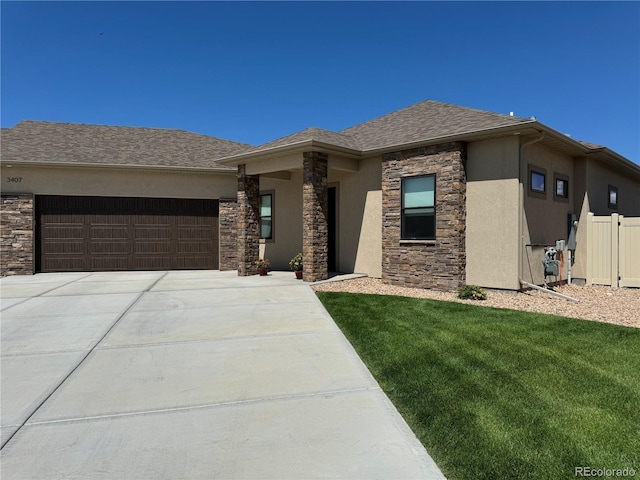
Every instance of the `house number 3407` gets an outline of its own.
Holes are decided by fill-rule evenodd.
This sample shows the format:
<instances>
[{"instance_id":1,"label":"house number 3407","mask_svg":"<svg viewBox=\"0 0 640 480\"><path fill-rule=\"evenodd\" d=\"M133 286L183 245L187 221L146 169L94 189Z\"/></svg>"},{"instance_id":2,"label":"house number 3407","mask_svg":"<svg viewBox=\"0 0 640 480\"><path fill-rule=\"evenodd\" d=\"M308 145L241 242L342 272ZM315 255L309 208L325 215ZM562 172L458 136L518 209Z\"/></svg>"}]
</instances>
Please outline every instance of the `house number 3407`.
<instances>
[{"instance_id":1,"label":"house number 3407","mask_svg":"<svg viewBox=\"0 0 640 480\"><path fill-rule=\"evenodd\" d=\"M21 183L22 179L22 177L6 177L7 181L7 182L12 183Z\"/></svg>"}]
</instances>

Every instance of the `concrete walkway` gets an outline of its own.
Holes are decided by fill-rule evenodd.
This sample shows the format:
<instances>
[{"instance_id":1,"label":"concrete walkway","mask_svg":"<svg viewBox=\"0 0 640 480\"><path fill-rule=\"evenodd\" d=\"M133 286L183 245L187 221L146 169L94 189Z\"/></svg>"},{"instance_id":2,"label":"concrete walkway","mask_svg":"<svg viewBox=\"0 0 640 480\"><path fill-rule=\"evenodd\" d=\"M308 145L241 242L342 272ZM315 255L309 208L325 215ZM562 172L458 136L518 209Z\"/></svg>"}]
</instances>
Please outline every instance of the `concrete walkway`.
<instances>
[{"instance_id":1,"label":"concrete walkway","mask_svg":"<svg viewBox=\"0 0 640 480\"><path fill-rule=\"evenodd\" d=\"M443 478L441 473L372 377L306 283L294 279L291 272L274 272L266 277L237 277L236 272L202 271L167 272L69 273L2 278L1 282L1 388L2 426L1 479L174 479Z\"/></svg>"}]
</instances>

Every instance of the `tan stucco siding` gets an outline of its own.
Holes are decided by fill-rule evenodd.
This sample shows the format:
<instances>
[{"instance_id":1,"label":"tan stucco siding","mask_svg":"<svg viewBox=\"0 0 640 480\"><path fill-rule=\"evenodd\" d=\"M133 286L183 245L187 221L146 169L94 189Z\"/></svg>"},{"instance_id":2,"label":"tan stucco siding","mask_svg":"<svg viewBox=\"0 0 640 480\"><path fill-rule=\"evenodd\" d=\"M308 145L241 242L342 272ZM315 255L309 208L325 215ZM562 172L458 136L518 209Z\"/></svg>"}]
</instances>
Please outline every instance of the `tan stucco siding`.
<instances>
[{"instance_id":1,"label":"tan stucco siding","mask_svg":"<svg viewBox=\"0 0 640 480\"><path fill-rule=\"evenodd\" d=\"M544 280L544 272L542 261L544 254L544 247L524 247L528 244L554 245L557 240L568 240L568 213L576 213L573 208L574 202L572 192L576 185L574 173L574 161L572 157L550 149L540 144L534 144L523 147L522 156L522 173L524 196L524 205L522 216L523 254L521 260L522 280L536 284L542 284ZM546 170L546 193L545 198L539 198L529 193L529 166ZM555 197L555 174L560 174L569 180L569 198L562 200ZM561 270L561 277L564 281L567 277L567 254L566 248L562 255Z\"/></svg>"},{"instance_id":2,"label":"tan stucco siding","mask_svg":"<svg viewBox=\"0 0 640 480\"><path fill-rule=\"evenodd\" d=\"M60 167L22 166L2 167L2 193L30 193L38 195L118 196L169 198L199 198L206 199L235 198L237 186L236 173L225 174L201 172L190 172L161 170Z\"/></svg>"},{"instance_id":3,"label":"tan stucco siding","mask_svg":"<svg viewBox=\"0 0 640 480\"><path fill-rule=\"evenodd\" d=\"M329 185L336 184L339 192L338 207L338 232L339 236L338 253L338 267L341 272L349 272L362 273L379 279L382 275L382 244L381 159L377 157L360 161L358 172L343 172L335 170L329 170Z\"/></svg>"},{"instance_id":4,"label":"tan stucco siding","mask_svg":"<svg viewBox=\"0 0 640 480\"><path fill-rule=\"evenodd\" d=\"M597 215L609 215L613 213L618 213L627 216L640 216L640 181L637 177L635 178L626 173L622 173L593 159L587 159L587 166L586 177L590 211ZM608 185L616 186L618 190L618 210L608 208Z\"/></svg>"},{"instance_id":5,"label":"tan stucco siding","mask_svg":"<svg viewBox=\"0 0 640 480\"><path fill-rule=\"evenodd\" d=\"M337 188L337 267L340 272L352 272L363 273L373 277L381 277L381 262L382 258L381 245L381 159L360 160L357 172L350 172L329 168L328 186ZM298 169L289 170L290 178L286 180L270 178L265 175L260 176L260 191L274 193L274 239L262 241L260 253L269 259L273 269L288 269L288 262L297 253L302 251L302 171ZM281 163L273 161L270 166L285 167L291 162L286 159ZM254 168L255 173L263 168ZM333 162L330 156L329 165Z\"/></svg>"},{"instance_id":6,"label":"tan stucco siding","mask_svg":"<svg viewBox=\"0 0 640 480\"><path fill-rule=\"evenodd\" d=\"M295 170L291 172L291 180L275 180L261 175L260 182L260 191L274 193L273 203L273 240L262 241L260 252L264 256L269 259L274 270L285 270L289 269L288 261L302 250L302 170Z\"/></svg>"},{"instance_id":7,"label":"tan stucco siding","mask_svg":"<svg viewBox=\"0 0 640 480\"><path fill-rule=\"evenodd\" d=\"M468 143L467 162L466 229L466 283L480 285L484 287L502 289L518 289L518 193L519 189L517 160L519 144L517 137L489 140Z\"/></svg>"}]
</instances>

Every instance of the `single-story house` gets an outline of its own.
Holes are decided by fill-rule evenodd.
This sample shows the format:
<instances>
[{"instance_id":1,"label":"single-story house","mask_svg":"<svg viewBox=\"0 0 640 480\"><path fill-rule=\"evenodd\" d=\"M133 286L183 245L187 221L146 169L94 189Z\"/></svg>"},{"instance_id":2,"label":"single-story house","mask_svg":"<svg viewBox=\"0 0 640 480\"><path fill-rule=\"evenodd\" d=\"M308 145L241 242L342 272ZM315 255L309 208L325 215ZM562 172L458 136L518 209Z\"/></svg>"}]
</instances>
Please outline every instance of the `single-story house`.
<instances>
[{"instance_id":1,"label":"single-story house","mask_svg":"<svg viewBox=\"0 0 640 480\"><path fill-rule=\"evenodd\" d=\"M287 269L290 257L303 252L305 281L325 280L331 271L363 273L397 285L450 290L464 283L499 289L520 290L522 281L542 284L544 247L569 238L574 219L577 223L572 278L584 282L586 267L584 224L588 212L640 216L640 166L605 147L578 141L535 120L479 110L428 100L338 132L313 127L256 147L178 130L23 121L1 133L2 187L2 274L68 271L198 269L238 270L239 275L255 274L255 259L267 256L275 269ZM566 279L568 262L561 263L560 277Z\"/></svg>"}]
</instances>

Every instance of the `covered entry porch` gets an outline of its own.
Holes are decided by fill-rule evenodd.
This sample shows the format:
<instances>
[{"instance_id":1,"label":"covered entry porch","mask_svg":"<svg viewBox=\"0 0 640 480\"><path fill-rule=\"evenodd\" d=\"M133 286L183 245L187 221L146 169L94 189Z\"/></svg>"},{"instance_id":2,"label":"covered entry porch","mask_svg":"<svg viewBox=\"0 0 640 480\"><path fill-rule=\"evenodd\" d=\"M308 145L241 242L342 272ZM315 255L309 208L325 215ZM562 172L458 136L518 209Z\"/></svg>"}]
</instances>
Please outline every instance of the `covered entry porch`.
<instances>
[{"instance_id":1,"label":"covered entry porch","mask_svg":"<svg viewBox=\"0 0 640 480\"><path fill-rule=\"evenodd\" d=\"M311 282L327 279L330 271L342 271L340 260L340 220L341 214L340 197L341 179L356 176L359 170L359 152L354 150L329 148L312 138L305 141L270 147L261 147L257 150L223 160L228 165L236 165L238 182L236 205L237 228L235 238L238 275L243 276L257 274L255 260L261 257L269 258L274 269L288 269L288 261L298 253L302 253L304 261L303 280ZM318 137L318 129L312 129L308 134L312 137Z\"/></svg>"}]
</instances>

